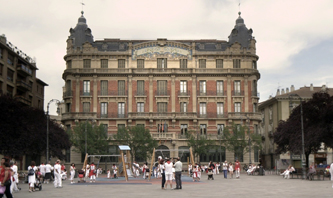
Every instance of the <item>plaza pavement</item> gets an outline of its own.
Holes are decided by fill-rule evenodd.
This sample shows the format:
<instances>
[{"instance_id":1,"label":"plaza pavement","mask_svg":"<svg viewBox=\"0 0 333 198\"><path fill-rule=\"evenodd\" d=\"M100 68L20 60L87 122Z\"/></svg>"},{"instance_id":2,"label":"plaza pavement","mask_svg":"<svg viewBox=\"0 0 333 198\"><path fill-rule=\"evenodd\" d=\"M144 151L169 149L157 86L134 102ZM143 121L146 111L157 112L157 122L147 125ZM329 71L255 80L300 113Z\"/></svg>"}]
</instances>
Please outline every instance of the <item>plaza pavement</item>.
<instances>
[{"instance_id":1,"label":"plaza pavement","mask_svg":"<svg viewBox=\"0 0 333 198\"><path fill-rule=\"evenodd\" d=\"M22 189L19 193L14 193L14 198L46 198L59 197L80 198L115 197L120 198L124 197L129 198L171 197L177 198L182 197L243 197L293 197L333 197L333 193L332 182L325 178L325 181L312 181L297 179L283 179L282 176L273 175L257 176L249 176L241 173L241 179L224 179L222 175L215 175L215 180L207 180L207 175L203 174L200 182L193 182L191 178L183 176L183 190L161 190L161 179L151 179L151 181L144 180L140 178L131 178L126 182L124 178L114 179L106 179L105 176L99 177L96 183L88 183L72 184L67 180L63 182L63 188L54 188L53 184L43 184L43 189L39 193L38 191L30 193L28 191L28 184L19 184ZM172 186L175 187L174 181Z\"/></svg>"}]
</instances>

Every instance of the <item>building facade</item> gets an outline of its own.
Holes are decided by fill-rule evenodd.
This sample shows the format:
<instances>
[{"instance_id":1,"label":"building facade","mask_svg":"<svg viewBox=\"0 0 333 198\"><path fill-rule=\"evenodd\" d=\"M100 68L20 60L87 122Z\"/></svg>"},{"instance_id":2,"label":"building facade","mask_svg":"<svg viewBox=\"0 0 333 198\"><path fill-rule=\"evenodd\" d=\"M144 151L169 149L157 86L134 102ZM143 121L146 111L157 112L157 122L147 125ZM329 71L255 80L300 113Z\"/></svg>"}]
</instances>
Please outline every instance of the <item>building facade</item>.
<instances>
[{"instance_id":1,"label":"building facade","mask_svg":"<svg viewBox=\"0 0 333 198\"><path fill-rule=\"evenodd\" d=\"M277 166L277 162L283 159L287 160L291 160L291 162L296 168L301 168L301 157L302 156L288 153L279 155L275 154L276 145L274 144L273 135L277 127L280 120L286 120L289 118L292 108L294 108L300 104L300 99L296 97L289 97L290 94L295 94L299 95L303 101L311 100L313 93L321 91L327 90L331 96L333 93L333 89L328 88L324 85L321 87L314 87L312 84L308 87L304 86L297 90L295 90L293 84L290 89L288 88L280 90L278 89L275 97L272 97L265 101L259 104L259 112L261 112L262 117L262 121L260 125L261 131L265 139L262 152L262 159L264 167L268 169L272 169ZM332 162L332 157L333 153L330 149L326 150L324 148L318 152L309 156L309 165L313 162L319 165L320 163L325 164L328 162Z\"/></svg>"},{"instance_id":2,"label":"building facade","mask_svg":"<svg viewBox=\"0 0 333 198\"><path fill-rule=\"evenodd\" d=\"M48 85L36 76L36 72L38 69L36 66L36 62L30 57L20 50L10 42L6 39L5 35L0 35L0 95L7 95L17 99L19 101L25 105L29 106L43 110L44 104L44 88ZM18 159L18 163L19 169L23 169L28 168L24 165L31 162L31 158L28 156L23 156Z\"/></svg>"},{"instance_id":3,"label":"building facade","mask_svg":"<svg viewBox=\"0 0 333 198\"><path fill-rule=\"evenodd\" d=\"M252 34L252 30L246 27L240 13L229 37L229 41L219 40L170 40L166 39L146 40L131 40L107 39L94 41L91 30L88 26L82 13L75 28L70 30L70 35L67 40L67 52L64 58L66 62L66 68L63 74L65 86L63 95L65 110L62 114L62 121L65 126L70 127L74 126L76 121L94 120L98 124L104 124L110 137L117 132L117 128L138 125L142 125L150 130L152 137L159 141L159 148L169 149L171 158L178 155L177 149L188 148L185 134L190 131L194 131L199 135L205 136L213 141L209 153L200 157L200 161L205 162L209 161L234 160L234 153L227 151L222 147L218 146L221 138L223 129L234 124L245 124L246 120L252 132L257 132L262 116L257 112L259 96L257 89L257 83L260 78L260 74L257 68L256 42ZM248 154L241 159L244 163L248 163Z\"/></svg>"}]
</instances>

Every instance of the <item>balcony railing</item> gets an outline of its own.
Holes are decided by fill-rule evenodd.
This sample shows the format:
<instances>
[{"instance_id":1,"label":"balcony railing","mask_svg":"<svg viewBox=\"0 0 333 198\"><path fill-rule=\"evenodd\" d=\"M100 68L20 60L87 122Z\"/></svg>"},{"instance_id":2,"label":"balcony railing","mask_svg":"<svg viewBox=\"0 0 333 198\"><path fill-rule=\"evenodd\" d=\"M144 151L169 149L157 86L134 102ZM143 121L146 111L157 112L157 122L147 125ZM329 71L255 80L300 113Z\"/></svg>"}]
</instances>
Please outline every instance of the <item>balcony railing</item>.
<instances>
[{"instance_id":1,"label":"balcony railing","mask_svg":"<svg viewBox=\"0 0 333 198\"><path fill-rule=\"evenodd\" d=\"M199 118L228 118L228 113L226 112L222 114L218 114L215 112L208 112L204 113L199 113L197 114Z\"/></svg>"},{"instance_id":2,"label":"balcony railing","mask_svg":"<svg viewBox=\"0 0 333 198\"><path fill-rule=\"evenodd\" d=\"M235 91L232 91L232 96L244 96L244 91L237 90L233 90Z\"/></svg>"},{"instance_id":3,"label":"balcony railing","mask_svg":"<svg viewBox=\"0 0 333 198\"><path fill-rule=\"evenodd\" d=\"M261 113L245 112L232 112L228 113L228 118L231 119L240 119L245 120L250 119L252 120L253 119L262 121L260 120L262 120Z\"/></svg>"},{"instance_id":4,"label":"balcony railing","mask_svg":"<svg viewBox=\"0 0 333 198\"><path fill-rule=\"evenodd\" d=\"M31 104L31 99L24 97L26 96L20 95L16 95L15 97L18 101L22 103L30 106Z\"/></svg>"},{"instance_id":5,"label":"balcony railing","mask_svg":"<svg viewBox=\"0 0 333 198\"><path fill-rule=\"evenodd\" d=\"M17 70L19 73L24 75L25 76L31 75L30 76L32 75L32 70L27 66L22 64L18 64L20 65L17 65Z\"/></svg>"},{"instance_id":6,"label":"balcony railing","mask_svg":"<svg viewBox=\"0 0 333 198\"><path fill-rule=\"evenodd\" d=\"M73 95L73 91L69 90L70 91L65 91L63 94L64 99L65 98L74 96Z\"/></svg>"},{"instance_id":7,"label":"balcony railing","mask_svg":"<svg viewBox=\"0 0 333 198\"><path fill-rule=\"evenodd\" d=\"M171 139L169 140L173 139L176 139L176 134L173 132L151 132L152 137L155 139Z\"/></svg>"},{"instance_id":8,"label":"balcony railing","mask_svg":"<svg viewBox=\"0 0 333 198\"><path fill-rule=\"evenodd\" d=\"M89 91L85 91L81 90L80 93L81 96L90 96L88 97L92 96L92 91L91 90Z\"/></svg>"},{"instance_id":9,"label":"balcony railing","mask_svg":"<svg viewBox=\"0 0 333 198\"><path fill-rule=\"evenodd\" d=\"M155 96L170 96L170 90L156 90L155 92Z\"/></svg>"},{"instance_id":10,"label":"balcony railing","mask_svg":"<svg viewBox=\"0 0 333 198\"><path fill-rule=\"evenodd\" d=\"M227 92L225 91L212 91L208 90L210 91L206 90L205 92L203 91L198 90L197 92L197 96L227 96Z\"/></svg>"},{"instance_id":11,"label":"balcony railing","mask_svg":"<svg viewBox=\"0 0 333 198\"><path fill-rule=\"evenodd\" d=\"M21 88L25 90L31 91L32 87L32 86L25 82L21 80L17 80L16 83L17 87Z\"/></svg>"},{"instance_id":12,"label":"balcony railing","mask_svg":"<svg viewBox=\"0 0 333 198\"><path fill-rule=\"evenodd\" d=\"M147 96L148 95L147 91L134 91L134 96Z\"/></svg>"},{"instance_id":13,"label":"balcony railing","mask_svg":"<svg viewBox=\"0 0 333 198\"><path fill-rule=\"evenodd\" d=\"M90 119L90 118L92 119L96 119L97 117L97 113L93 112L67 112L62 114L62 119L65 120L78 120L82 119L80 120Z\"/></svg>"},{"instance_id":14,"label":"balcony railing","mask_svg":"<svg viewBox=\"0 0 333 198\"><path fill-rule=\"evenodd\" d=\"M144 118L142 117L149 118L158 117L171 119L172 118L196 118L197 114L196 112L161 112L163 113L155 112L131 112L127 114L129 114L129 117L134 118Z\"/></svg>"},{"instance_id":15,"label":"balcony railing","mask_svg":"<svg viewBox=\"0 0 333 198\"><path fill-rule=\"evenodd\" d=\"M252 91L252 96L256 97L260 97L260 93L255 91Z\"/></svg>"},{"instance_id":16,"label":"balcony railing","mask_svg":"<svg viewBox=\"0 0 333 198\"><path fill-rule=\"evenodd\" d=\"M108 114L106 113L100 113L100 117L103 118L108 118Z\"/></svg>"},{"instance_id":17,"label":"balcony railing","mask_svg":"<svg viewBox=\"0 0 333 198\"><path fill-rule=\"evenodd\" d=\"M181 90L183 91L179 90L178 92L178 96L188 96L189 98L190 94L190 91L186 90L187 91Z\"/></svg>"}]
</instances>

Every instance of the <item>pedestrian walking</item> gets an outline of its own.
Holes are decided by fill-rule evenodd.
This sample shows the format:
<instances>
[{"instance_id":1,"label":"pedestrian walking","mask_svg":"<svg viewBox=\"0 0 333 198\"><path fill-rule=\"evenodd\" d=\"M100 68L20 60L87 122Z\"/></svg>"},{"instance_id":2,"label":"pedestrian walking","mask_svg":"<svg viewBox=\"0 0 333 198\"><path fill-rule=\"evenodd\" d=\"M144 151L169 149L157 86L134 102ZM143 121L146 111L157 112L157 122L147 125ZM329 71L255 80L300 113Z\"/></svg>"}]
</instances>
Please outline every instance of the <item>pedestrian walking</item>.
<instances>
[{"instance_id":1,"label":"pedestrian walking","mask_svg":"<svg viewBox=\"0 0 333 198\"><path fill-rule=\"evenodd\" d=\"M176 160L176 162L174 166L175 168L175 172L176 188L174 189L182 189L182 182L181 178L182 168L182 161L181 163L179 156Z\"/></svg>"},{"instance_id":2,"label":"pedestrian walking","mask_svg":"<svg viewBox=\"0 0 333 198\"><path fill-rule=\"evenodd\" d=\"M35 191L34 186L36 182L36 177L37 165L36 167L35 161L31 161L31 163L29 167L28 168L28 178L29 188L29 192L33 192Z\"/></svg>"},{"instance_id":3,"label":"pedestrian walking","mask_svg":"<svg viewBox=\"0 0 333 198\"><path fill-rule=\"evenodd\" d=\"M45 176L44 183L47 183L48 184L51 178L51 172L53 169L53 168L50 163L50 160L45 166Z\"/></svg>"},{"instance_id":4,"label":"pedestrian walking","mask_svg":"<svg viewBox=\"0 0 333 198\"><path fill-rule=\"evenodd\" d=\"M162 179L161 188L164 189L165 189L165 184L166 180L165 175L165 167L164 160L162 159L160 159L159 165L159 169L161 173Z\"/></svg>"},{"instance_id":5,"label":"pedestrian walking","mask_svg":"<svg viewBox=\"0 0 333 198\"><path fill-rule=\"evenodd\" d=\"M167 160L165 164L165 175L166 183L165 187L166 189L168 184L169 184L171 189L172 189L172 176L173 174L172 169L173 165L169 158L167 158Z\"/></svg>"},{"instance_id":6,"label":"pedestrian walking","mask_svg":"<svg viewBox=\"0 0 333 198\"><path fill-rule=\"evenodd\" d=\"M54 184L55 188L60 188L62 187L62 183L61 170L60 160L57 160L55 165L54 166Z\"/></svg>"},{"instance_id":7,"label":"pedestrian walking","mask_svg":"<svg viewBox=\"0 0 333 198\"><path fill-rule=\"evenodd\" d=\"M92 162L90 166L90 170L89 175L90 179L90 183L95 182L96 182L96 170L97 172L96 167L94 164L94 162Z\"/></svg>"},{"instance_id":8,"label":"pedestrian walking","mask_svg":"<svg viewBox=\"0 0 333 198\"><path fill-rule=\"evenodd\" d=\"M222 165L223 166L222 169L223 167L224 178L227 179L227 178L228 164L226 160Z\"/></svg>"},{"instance_id":9,"label":"pedestrian walking","mask_svg":"<svg viewBox=\"0 0 333 198\"><path fill-rule=\"evenodd\" d=\"M11 162L12 177L11 192L18 192L20 190L18 186L18 181L19 183L18 176L18 168L16 164L17 164L16 160L15 162Z\"/></svg>"},{"instance_id":10,"label":"pedestrian walking","mask_svg":"<svg viewBox=\"0 0 333 198\"><path fill-rule=\"evenodd\" d=\"M331 180L333 183L333 161L330 166L330 170ZM332 183L332 187L333 189L333 185Z\"/></svg>"},{"instance_id":11,"label":"pedestrian walking","mask_svg":"<svg viewBox=\"0 0 333 198\"><path fill-rule=\"evenodd\" d=\"M234 178L233 177L233 172L234 170L233 165L230 161L229 166L230 179Z\"/></svg>"},{"instance_id":12,"label":"pedestrian walking","mask_svg":"<svg viewBox=\"0 0 333 198\"><path fill-rule=\"evenodd\" d=\"M74 183L75 169L76 171L75 165L76 164L72 163L70 169L70 180L72 185Z\"/></svg>"},{"instance_id":13,"label":"pedestrian walking","mask_svg":"<svg viewBox=\"0 0 333 198\"><path fill-rule=\"evenodd\" d=\"M13 197L10 190L10 184L11 186L10 179L10 169L9 160L5 158L3 158L1 159L0 172L0 187L5 191L0 193L0 198L2 198L4 194L5 194L7 198L13 198Z\"/></svg>"},{"instance_id":14,"label":"pedestrian walking","mask_svg":"<svg viewBox=\"0 0 333 198\"><path fill-rule=\"evenodd\" d=\"M237 160L236 159L235 166L236 178L240 178L240 168L241 166L239 161Z\"/></svg>"}]
</instances>

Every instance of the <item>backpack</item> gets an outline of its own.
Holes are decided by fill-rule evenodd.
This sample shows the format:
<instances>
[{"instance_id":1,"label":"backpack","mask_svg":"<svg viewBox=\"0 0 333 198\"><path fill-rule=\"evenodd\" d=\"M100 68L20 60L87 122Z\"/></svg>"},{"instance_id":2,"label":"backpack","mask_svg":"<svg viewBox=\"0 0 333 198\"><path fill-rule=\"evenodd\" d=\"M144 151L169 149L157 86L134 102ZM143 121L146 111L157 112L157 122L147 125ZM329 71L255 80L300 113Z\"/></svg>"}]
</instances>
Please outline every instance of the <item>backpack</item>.
<instances>
[{"instance_id":1,"label":"backpack","mask_svg":"<svg viewBox=\"0 0 333 198\"><path fill-rule=\"evenodd\" d=\"M28 176L31 176L35 174L33 173L35 173L33 168L31 168L28 172Z\"/></svg>"}]
</instances>

